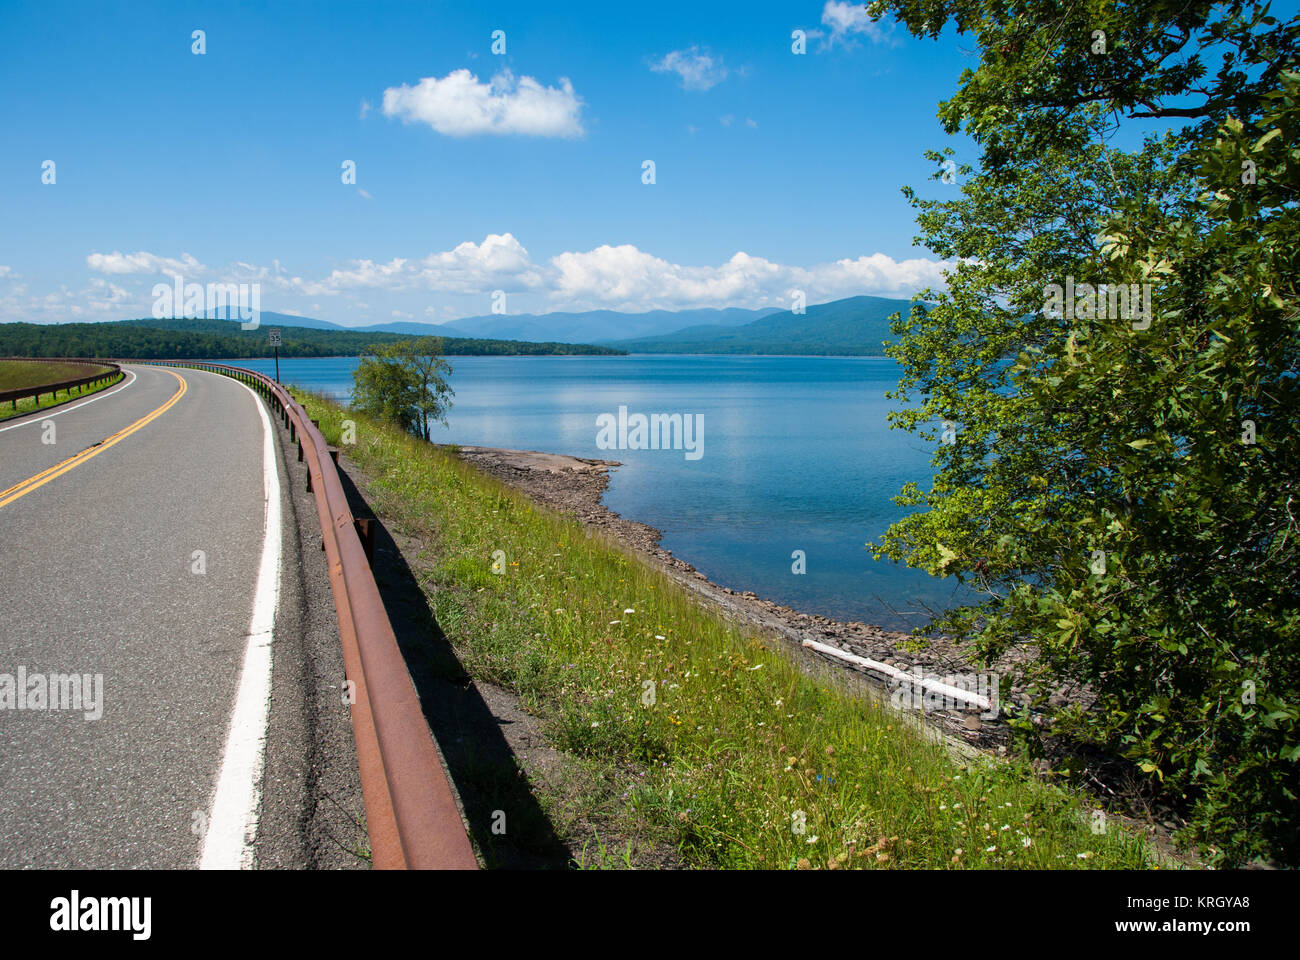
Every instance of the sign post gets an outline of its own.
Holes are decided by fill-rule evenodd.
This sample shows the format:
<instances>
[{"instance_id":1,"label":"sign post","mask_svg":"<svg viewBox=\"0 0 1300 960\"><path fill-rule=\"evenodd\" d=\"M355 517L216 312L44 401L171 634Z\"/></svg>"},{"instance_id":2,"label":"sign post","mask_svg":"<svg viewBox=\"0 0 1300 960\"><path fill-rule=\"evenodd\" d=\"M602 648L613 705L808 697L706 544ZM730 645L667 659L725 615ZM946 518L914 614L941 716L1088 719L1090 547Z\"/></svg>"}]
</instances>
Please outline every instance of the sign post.
<instances>
[{"instance_id":1,"label":"sign post","mask_svg":"<svg viewBox=\"0 0 1300 960\"><path fill-rule=\"evenodd\" d=\"M281 340L281 333L279 329L269 329L270 345L273 346L275 354L275 378L277 383L279 383L278 350Z\"/></svg>"}]
</instances>

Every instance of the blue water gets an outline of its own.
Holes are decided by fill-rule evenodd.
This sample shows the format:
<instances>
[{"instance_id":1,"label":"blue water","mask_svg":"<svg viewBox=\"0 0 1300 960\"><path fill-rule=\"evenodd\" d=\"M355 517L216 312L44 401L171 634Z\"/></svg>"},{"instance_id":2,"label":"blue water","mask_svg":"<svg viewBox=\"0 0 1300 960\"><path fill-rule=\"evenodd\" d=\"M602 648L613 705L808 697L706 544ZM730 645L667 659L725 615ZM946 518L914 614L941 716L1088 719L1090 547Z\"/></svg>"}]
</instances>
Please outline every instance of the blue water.
<instances>
[{"instance_id":1,"label":"blue water","mask_svg":"<svg viewBox=\"0 0 1300 960\"><path fill-rule=\"evenodd\" d=\"M922 603L936 608L952 604L957 583L873 558L863 546L904 513L890 500L909 479L928 487L930 449L914 436L888 428L886 413L897 405L883 396L898 380L895 362L886 358L632 356L624 357L452 357L455 396L447 430L438 427L438 441L544 451L623 461L612 473L605 501L613 511L663 530L663 546L719 583L812 613L906 630L925 621ZM682 450L604 450L597 448L597 415L616 414L622 404L632 413L703 414L703 455L688 461ZM356 358L281 359L280 379L348 400ZM791 554L805 551L807 574L793 574ZM273 360L231 361L270 374Z\"/></svg>"}]
</instances>

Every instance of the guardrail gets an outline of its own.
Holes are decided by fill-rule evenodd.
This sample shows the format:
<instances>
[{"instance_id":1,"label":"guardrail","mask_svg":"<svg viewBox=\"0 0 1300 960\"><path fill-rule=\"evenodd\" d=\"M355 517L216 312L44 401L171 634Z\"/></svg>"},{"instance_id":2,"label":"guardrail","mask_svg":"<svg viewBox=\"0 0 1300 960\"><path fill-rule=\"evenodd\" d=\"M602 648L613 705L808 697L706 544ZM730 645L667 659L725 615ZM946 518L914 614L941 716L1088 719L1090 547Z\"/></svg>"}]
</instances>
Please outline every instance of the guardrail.
<instances>
[{"instance_id":1,"label":"guardrail","mask_svg":"<svg viewBox=\"0 0 1300 960\"><path fill-rule=\"evenodd\" d=\"M43 384L0 392L0 404L11 401L13 410L17 410L18 400L35 397L39 406L39 397L49 392L55 399L59 391L68 391L97 383L102 380L121 374L119 364L92 360L57 358L31 358L5 357L0 359L25 362L74 363L94 364L107 369L82 378Z\"/></svg>"},{"instance_id":2,"label":"guardrail","mask_svg":"<svg viewBox=\"0 0 1300 960\"><path fill-rule=\"evenodd\" d=\"M213 362L126 361L194 368L233 377L260 393L281 417L308 471L307 488L315 494L348 678L354 685L355 699L351 706L373 867L384 869L477 869L478 865L443 765L385 609L332 455L322 434L301 405L275 381L251 370Z\"/></svg>"}]
</instances>

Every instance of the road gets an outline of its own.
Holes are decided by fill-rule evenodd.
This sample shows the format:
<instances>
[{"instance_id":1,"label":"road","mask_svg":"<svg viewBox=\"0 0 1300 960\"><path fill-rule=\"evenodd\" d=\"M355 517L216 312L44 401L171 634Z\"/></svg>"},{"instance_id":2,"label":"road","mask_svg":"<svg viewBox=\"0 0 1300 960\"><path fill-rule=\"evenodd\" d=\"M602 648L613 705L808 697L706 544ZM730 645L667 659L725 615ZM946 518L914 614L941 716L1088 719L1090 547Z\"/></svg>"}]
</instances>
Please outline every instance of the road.
<instances>
[{"instance_id":1,"label":"road","mask_svg":"<svg viewBox=\"0 0 1300 960\"><path fill-rule=\"evenodd\" d=\"M0 867L181 868L247 865L259 797L261 752L270 697L271 637L281 579L280 487L284 469L271 425L255 395L237 381L205 372L129 365L125 383L87 400L0 424L0 836ZM49 674L81 675L91 709L55 709L52 696L41 709L39 692ZM102 676L102 698L92 695Z\"/></svg>"}]
</instances>

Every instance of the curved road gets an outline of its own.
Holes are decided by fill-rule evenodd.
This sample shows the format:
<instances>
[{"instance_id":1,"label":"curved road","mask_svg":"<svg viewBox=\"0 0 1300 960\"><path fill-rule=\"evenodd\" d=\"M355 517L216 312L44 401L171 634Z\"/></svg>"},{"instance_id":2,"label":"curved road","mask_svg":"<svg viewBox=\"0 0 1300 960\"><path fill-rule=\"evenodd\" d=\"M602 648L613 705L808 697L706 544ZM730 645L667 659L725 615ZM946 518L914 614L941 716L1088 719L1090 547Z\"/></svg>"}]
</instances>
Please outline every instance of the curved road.
<instances>
[{"instance_id":1,"label":"curved road","mask_svg":"<svg viewBox=\"0 0 1300 960\"><path fill-rule=\"evenodd\" d=\"M268 510L267 491L278 489L279 453L257 397L235 380L195 370L126 366L128 381L93 398L0 424L0 837L0 867L126 867L183 868L198 866L210 825L225 847L209 865L237 865L245 809L255 809L261 734L269 692L269 641L250 644L257 594L273 619L279 583L267 584L269 551L275 553L277 580L281 531L265 529L279 518L279 502ZM52 674L82 676L91 710L41 709L36 694ZM94 703L95 677L102 677L102 702ZM237 702L242 717L231 732ZM265 689L256 675L266 666ZM257 614L269 631L266 609Z\"/></svg>"}]
</instances>

